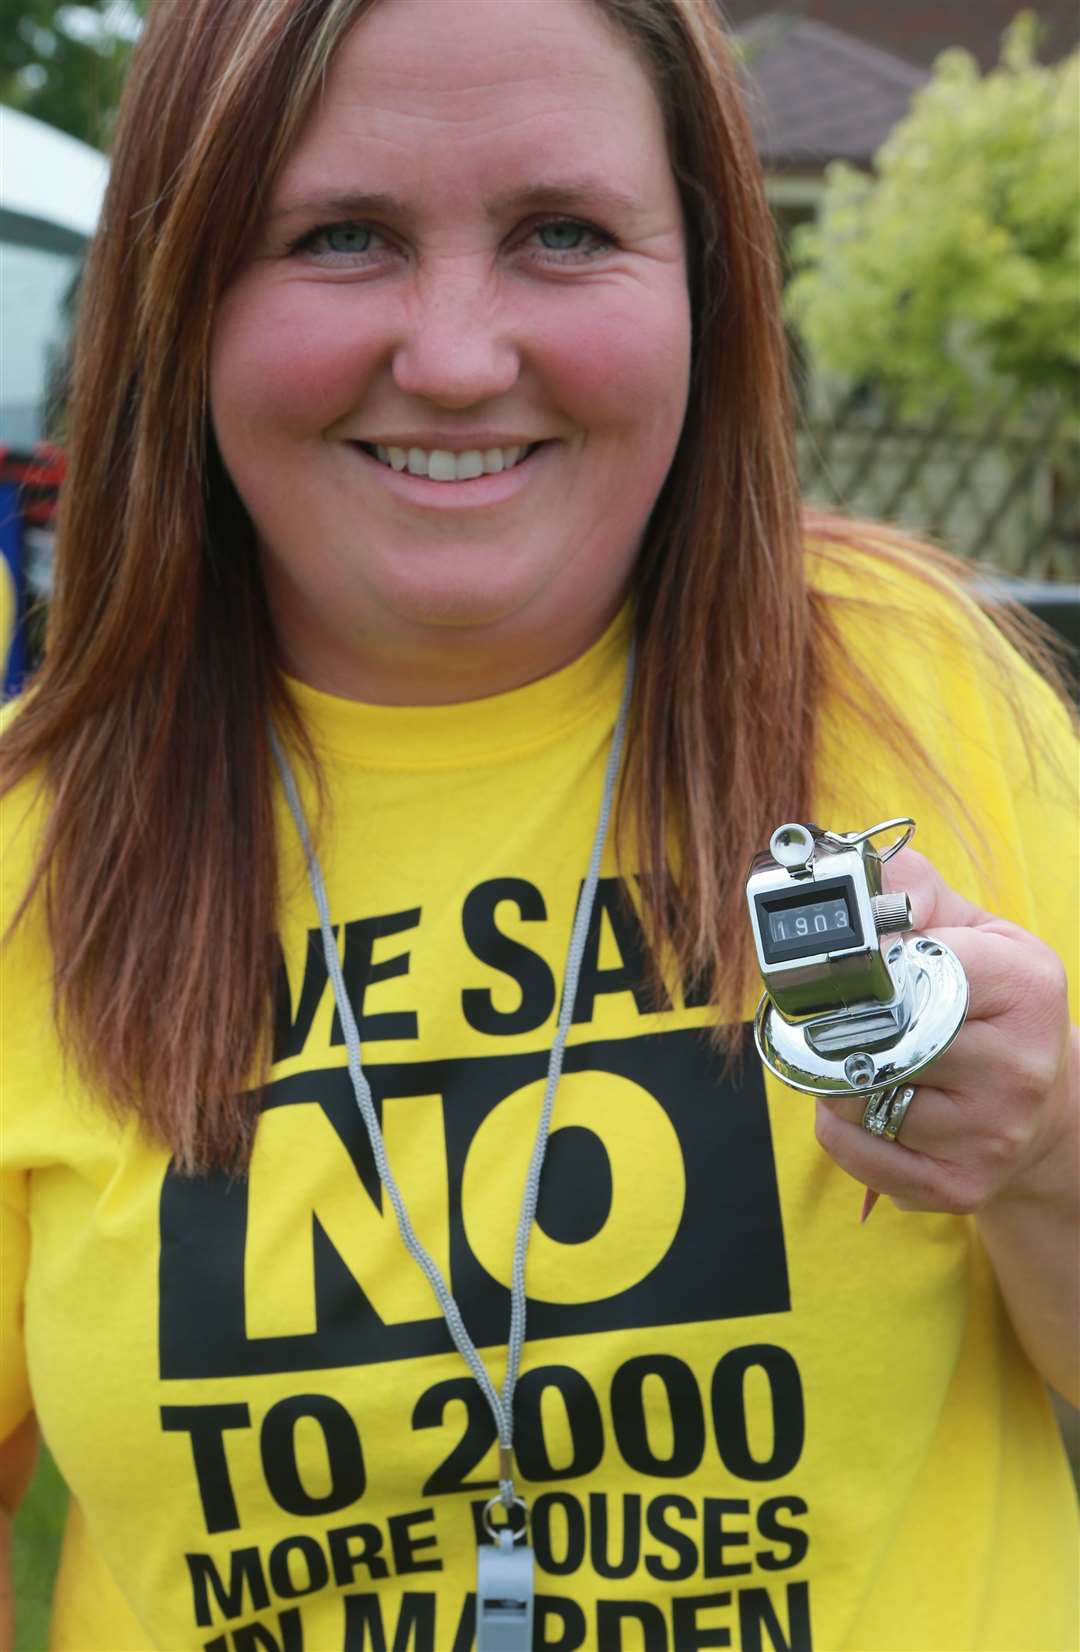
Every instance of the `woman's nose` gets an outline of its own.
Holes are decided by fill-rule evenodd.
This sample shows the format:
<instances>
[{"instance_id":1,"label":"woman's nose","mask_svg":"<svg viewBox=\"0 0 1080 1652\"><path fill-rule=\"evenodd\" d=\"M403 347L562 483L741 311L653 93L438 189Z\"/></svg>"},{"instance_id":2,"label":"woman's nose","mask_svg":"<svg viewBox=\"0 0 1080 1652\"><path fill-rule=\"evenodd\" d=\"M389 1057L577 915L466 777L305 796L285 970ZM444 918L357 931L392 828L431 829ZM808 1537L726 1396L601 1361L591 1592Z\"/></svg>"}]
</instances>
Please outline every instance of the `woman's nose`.
<instances>
[{"instance_id":1,"label":"woman's nose","mask_svg":"<svg viewBox=\"0 0 1080 1652\"><path fill-rule=\"evenodd\" d=\"M517 381L520 370L519 347L510 338L506 320L489 283L474 269L434 272L420 278L409 298L406 324L393 356L393 379L403 393L448 407L465 408L506 393Z\"/></svg>"}]
</instances>

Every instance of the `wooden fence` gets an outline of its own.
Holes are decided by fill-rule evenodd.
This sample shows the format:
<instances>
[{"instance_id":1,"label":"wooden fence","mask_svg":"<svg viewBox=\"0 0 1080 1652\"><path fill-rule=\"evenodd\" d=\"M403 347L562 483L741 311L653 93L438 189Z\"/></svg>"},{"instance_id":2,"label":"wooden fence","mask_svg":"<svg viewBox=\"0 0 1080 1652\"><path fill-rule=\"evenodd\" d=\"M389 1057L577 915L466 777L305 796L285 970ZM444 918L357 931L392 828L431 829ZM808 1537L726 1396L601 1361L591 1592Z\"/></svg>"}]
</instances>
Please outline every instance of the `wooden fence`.
<instances>
[{"instance_id":1,"label":"wooden fence","mask_svg":"<svg viewBox=\"0 0 1080 1652\"><path fill-rule=\"evenodd\" d=\"M811 406L803 411L799 429L799 463L804 493L811 501L910 527L973 559L1028 580L1080 581L1080 420L1059 400L991 405L976 417L960 418L949 404L920 419L903 418L885 397L861 387L830 407Z\"/></svg>"}]
</instances>

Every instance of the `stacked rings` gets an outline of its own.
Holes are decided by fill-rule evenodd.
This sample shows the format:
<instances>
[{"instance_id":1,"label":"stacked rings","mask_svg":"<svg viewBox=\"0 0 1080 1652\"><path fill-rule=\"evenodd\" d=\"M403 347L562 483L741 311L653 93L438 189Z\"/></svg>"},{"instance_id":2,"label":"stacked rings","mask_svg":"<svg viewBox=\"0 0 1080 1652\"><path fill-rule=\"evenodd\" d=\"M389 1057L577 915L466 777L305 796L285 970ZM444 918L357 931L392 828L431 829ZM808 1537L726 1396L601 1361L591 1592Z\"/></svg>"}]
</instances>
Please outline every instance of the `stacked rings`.
<instances>
[{"instance_id":1,"label":"stacked rings","mask_svg":"<svg viewBox=\"0 0 1080 1652\"><path fill-rule=\"evenodd\" d=\"M863 1128L873 1135L883 1137L891 1142L896 1140L915 1092L915 1086L895 1086L887 1090L876 1090L869 1097L862 1118Z\"/></svg>"}]
</instances>

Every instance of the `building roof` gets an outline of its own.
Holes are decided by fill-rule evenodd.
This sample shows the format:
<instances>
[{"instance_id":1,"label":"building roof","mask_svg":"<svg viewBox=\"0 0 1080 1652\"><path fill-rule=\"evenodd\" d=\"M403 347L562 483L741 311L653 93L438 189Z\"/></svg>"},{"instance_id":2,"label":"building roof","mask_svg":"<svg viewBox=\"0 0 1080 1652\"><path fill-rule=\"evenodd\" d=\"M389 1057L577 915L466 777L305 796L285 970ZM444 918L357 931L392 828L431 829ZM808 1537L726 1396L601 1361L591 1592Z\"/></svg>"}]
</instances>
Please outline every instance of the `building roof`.
<instances>
[{"instance_id":1,"label":"building roof","mask_svg":"<svg viewBox=\"0 0 1080 1652\"><path fill-rule=\"evenodd\" d=\"M821 23L854 35L917 66L929 68L941 52L956 45L971 51L984 70L997 63L1002 35L1020 9L1034 9L1046 31L1040 54L1044 62L1055 62L1076 48L1080 35L1080 11L1075 0L784 0L784 9L808 21ZM777 7L774 0L716 0L721 10L733 26L739 27Z\"/></svg>"},{"instance_id":2,"label":"building roof","mask_svg":"<svg viewBox=\"0 0 1080 1652\"><path fill-rule=\"evenodd\" d=\"M775 12L756 18L738 31L739 42L746 49L749 108L760 153L769 169L817 170L834 158L866 166L898 121L907 113L913 95L929 80L927 72L851 34L789 13Z\"/></svg>"}]
</instances>

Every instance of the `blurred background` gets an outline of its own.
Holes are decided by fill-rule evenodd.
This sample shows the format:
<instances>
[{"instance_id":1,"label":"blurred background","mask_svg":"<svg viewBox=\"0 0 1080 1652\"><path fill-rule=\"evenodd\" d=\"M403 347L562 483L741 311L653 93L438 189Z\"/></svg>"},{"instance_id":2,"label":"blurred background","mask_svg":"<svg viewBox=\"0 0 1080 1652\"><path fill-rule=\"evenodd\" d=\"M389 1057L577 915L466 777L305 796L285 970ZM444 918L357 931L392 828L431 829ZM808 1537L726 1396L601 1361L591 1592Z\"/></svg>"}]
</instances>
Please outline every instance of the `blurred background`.
<instances>
[{"instance_id":1,"label":"blurred background","mask_svg":"<svg viewBox=\"0 0 1080 1652\"><path fill-rule=\"evenodd\" d=\"M1043 0L1025 12L1012 0L950 0L900 5L894 0L726 0L722 8L734 29L782 253L803 488L810 499L917 528L1010 580L1009 589L1080 646L1080 15L1074 0ZM63 473L64 395L68 340L81 263L107 181L109 137L128 59L148 0L0 0L0 660L7 694L16 690L39 647L51 576L51 525ZM64 1504L63 1489L47 1456L18 1525L16 1563L22 1614L20 1648L45 1646L44 1613ZM1076 1419L1063 1418L1075 1460Z\"/></svg>"}]
</instances>

